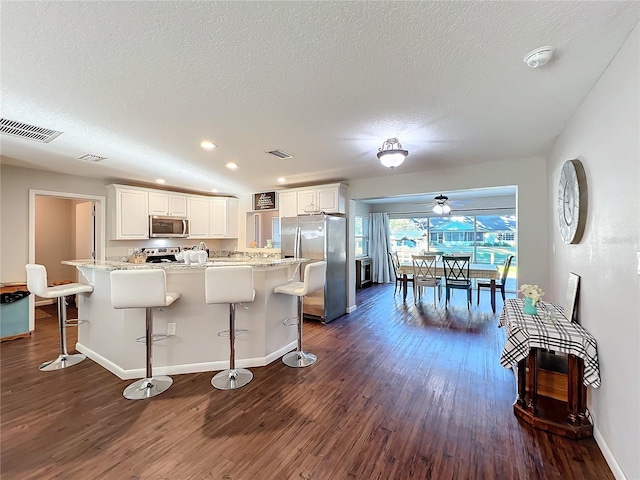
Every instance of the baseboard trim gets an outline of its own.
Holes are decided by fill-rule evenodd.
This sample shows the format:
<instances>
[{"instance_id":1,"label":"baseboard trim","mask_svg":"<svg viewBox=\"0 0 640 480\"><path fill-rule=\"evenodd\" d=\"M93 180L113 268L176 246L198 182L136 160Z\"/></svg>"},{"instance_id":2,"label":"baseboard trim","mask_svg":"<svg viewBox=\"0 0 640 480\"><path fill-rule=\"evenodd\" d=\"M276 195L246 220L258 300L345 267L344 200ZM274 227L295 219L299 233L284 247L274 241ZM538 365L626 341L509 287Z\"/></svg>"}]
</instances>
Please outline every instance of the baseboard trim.
<instances>
[{"instance_id":1,"label":"baseboard trim","mask_svg":"<svg viewBox=\"0 0 640 480\"><path fill-rule=\"evenodd\" d=\"M354 306L347 307L346 312L347 314L351 313L357 309L357 305L352 305Z\"/></svg>"},{"instance_id":2,"label":"baseboard trim","mask_svg":"<svg viewBox=\"0 0 640 480\"><path fill-rule=\"evenodd\" d=\"M606 442L596 426L594 424L593 431L593 436L601 451L616 480L628 480L616 460L614 456L610 450Z\"/></svg>"},{"instance_id":3,"label":"baseboard trim","mask_svg":"<svg viewBox=\"0 0 640 480\"><path fill-rule=\"evenodd\" d=\"M54 299L46 299L42 300L35 302L35 306L37 307L39 306L50 305L56 303L56 300Z\"/></svg>"},{"instance_id":4,"label":"baseboard trim","mask_svg":"<svg viewBox=\"0 0 640 480\"><path fill-rule=\"evenodd\" d=\"M80 343L76 343L75 347L78 352L82 353L95 362L122 380L126 380L143 378L146 373L146 368L124 369L118 365L112 362ZM159 375L172 375L220 371L229 368L229 360L224 361L206 362L165 366L153 366L153 373ZM285 354L293 350L297 347L297 340L264 357L257 357L245 359L238 359L235 365L239 368L245 368L265 366L280 358Z\"/></svg>"}]
</instances>

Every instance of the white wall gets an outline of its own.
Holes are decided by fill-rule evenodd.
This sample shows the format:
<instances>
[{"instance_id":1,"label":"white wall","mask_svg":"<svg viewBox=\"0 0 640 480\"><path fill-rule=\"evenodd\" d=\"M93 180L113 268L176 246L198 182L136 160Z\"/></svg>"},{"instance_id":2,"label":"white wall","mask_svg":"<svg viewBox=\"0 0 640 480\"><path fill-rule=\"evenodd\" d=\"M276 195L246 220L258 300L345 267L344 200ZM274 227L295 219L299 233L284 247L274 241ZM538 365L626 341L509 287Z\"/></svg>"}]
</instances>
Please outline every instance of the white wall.
<instances>
[{"instance_id":1,"label":"white wall","mask_svg":"<svg viewBox=\"0 0 640 480\"><path fill-rule=\"evenodd\" d=\"M636 254L640 249L640 66L639 29L637 25L626 43L575 114L554 146L548 160L548 224L551 246L555 245L556 253L549 258L550 283L546 290L551 298L562 299L566 288L568 273L575 272L581 276L580 308L580 322L597 340L602 382L602 387L588 390L588 407L595 419L596 437L617 478L640 479L640 279ZM560 171L564 161L578 158L583 164L587 177L588 201L586 227L580 244L564 245L558 231L555 202Z\"/></svg>"},{"instance_id":2,"label":"white wall","mask_svg":"<svg viewBox=\"0 0 640 480\"><path fill-rule=\"evenodd\" d=\"M10 166L2 164L0 168L0 210L1 214L0 277L1 281L26 281L26 272L24 267L28 260L29 236L29 189L78 193L86 195L106 196L104 182L100 180L61 174L40 170L29 169Z\"/></svg>"},{"instance_id":3,"label":"white wall","mask_svg":"<svg viewBox=\"0 0 640 480\"><path fill-rule=\"evenodd\" d=\"M63 280L76 281L76 268L61 264L62 260L66 260L74 255L74 248L75 234L74 230L75 214L72 199L67 199L39 196L36 200L36 227L35 262L46 266L49 284Z\"/></svg>"}]
</instances>

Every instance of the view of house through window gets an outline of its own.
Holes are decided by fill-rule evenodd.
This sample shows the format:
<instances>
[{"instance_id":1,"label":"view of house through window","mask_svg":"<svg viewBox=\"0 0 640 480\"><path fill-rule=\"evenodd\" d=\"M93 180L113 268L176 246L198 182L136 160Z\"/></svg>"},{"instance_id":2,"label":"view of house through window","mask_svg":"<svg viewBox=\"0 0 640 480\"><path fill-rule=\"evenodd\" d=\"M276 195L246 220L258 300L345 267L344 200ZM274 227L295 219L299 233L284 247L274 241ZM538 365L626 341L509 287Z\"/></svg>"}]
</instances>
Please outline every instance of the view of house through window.
<instances>
[{"instance_id":1,"label":"view of house through window","mask_svg":"<svg viewBox=\"0 0 640 480\"><path fill-rule=\"evenodd\" d=\"M471 254L471 263L501 266L509 255L516 255L517 220L514 214L500 215L455 216L394 218L390 215L391 244L395 249L401 262L411 262L411 255L426 252L438 252L444 254ZM512 262L508 278L515 279L517 271L517 256ZM512 289L516 289L514 280L513 284Z\"/></svg>"},{"instance_id":2,"label":"view of house through window","mask_svg":"<svg viewBox=\"0 0 640 480\"><path fill-rule=\"evenodd\" d=\"M356 217L355 222L355 256L360 257L367 256L369 252L368 251L369 217Z\"/></svg>"}]
</instances>

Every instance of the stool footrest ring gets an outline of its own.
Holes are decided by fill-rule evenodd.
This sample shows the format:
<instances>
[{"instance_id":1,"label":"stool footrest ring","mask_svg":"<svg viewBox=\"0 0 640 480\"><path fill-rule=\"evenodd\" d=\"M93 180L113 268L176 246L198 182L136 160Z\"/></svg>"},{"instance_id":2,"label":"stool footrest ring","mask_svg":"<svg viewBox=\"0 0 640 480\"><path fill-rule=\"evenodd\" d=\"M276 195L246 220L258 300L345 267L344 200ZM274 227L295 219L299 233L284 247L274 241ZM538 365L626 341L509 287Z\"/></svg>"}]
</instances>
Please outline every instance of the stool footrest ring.
<instances>
[{"instance_id":1,"label":"stool footrest ring","mask_svg":"<svg viewBox=\"0 0 640 480\"><path fill-rule=\"evenodd\" d=\"M283 321L283 325L288 326L294 326L298 325L299 320L297 316L296 317L292 317L284 319Z\"/></svg>"},{"instance_id":2,"label":"stool footrest ring","mask_svg":"<svg viewBox=\"0 0 640 480\"><path fill-rule=\"evenodd\" d=\"M153 334L152 336L152 340L155 344L155 342L167 340L170 336L171 335L165 334ZM146 336L141 336L143 337L138 337L136 340L137 343L146 343Z\"/></svg>"},{"instance_id":3,"label":"stool footrest ring","mask_svg":"<svg viewBox=\"0 0 640 480\"><path fill-rule=\"evenodd\" d=\"M87 320L73 319L67 319L65 323L66 326L75 327L76 327L82 324L87 323Z\"/></svg>"},{"instance_id":4,"label":"stool footrest ring","mask_svg":"<svg viewBox=\"0 0 640 480\"><path fill-rule=\"evenodd\" d=\"M236 337L239 336L245 335L248 333L248 329L235 329L235 333ZM225 330L223 331L222 331L217 334L219 337L228 338L229 336L229 330Z\"/></svg>"}]
</instances>

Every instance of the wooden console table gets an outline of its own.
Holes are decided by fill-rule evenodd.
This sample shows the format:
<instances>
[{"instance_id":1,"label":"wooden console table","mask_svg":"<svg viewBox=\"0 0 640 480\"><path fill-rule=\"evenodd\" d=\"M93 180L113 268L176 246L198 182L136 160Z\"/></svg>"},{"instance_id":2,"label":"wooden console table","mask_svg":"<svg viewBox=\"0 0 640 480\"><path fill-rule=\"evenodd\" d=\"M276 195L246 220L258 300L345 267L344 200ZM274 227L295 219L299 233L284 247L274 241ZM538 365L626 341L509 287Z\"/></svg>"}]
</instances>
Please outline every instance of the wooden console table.
<instances>
[{"instance_id":1,"label":"wooden console table","mask_svg":"<svg viewBox=\"0 0 640 480\"><path fill-rule=\"evenodd\" d=\"M371 270L371 258L365 257L361 257L356 259L356 289L359 289L372 283Z\"/></svg>"},{"instance_id":2,"label":"wooden console table","mask_svg":"<svg viewBox=\"0 0 640 480\"><path fill-rule=\"evenodd\" d=\"M505 345L499 362L508 369L517 363L517 398L513 407L516 416L534 427L571 438L584 438L592 435L593 426L587 415L586 404L586 386L598 388L601 384L595 339L581 325L568 321L563 315L561 306L545 302L538 304L538 315L527 315L522 312L522 299L507 299L498 326L504 326L507 332ZM567 355L566 392L557 391L558 380L565 374L551 372L541 367L541 360L548 355L547 351ZM544 310L550 313L551 318L545 319Z\"/></svg>"}]
</instances>

